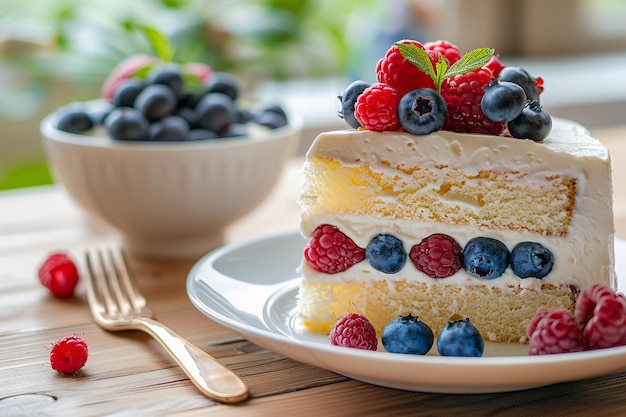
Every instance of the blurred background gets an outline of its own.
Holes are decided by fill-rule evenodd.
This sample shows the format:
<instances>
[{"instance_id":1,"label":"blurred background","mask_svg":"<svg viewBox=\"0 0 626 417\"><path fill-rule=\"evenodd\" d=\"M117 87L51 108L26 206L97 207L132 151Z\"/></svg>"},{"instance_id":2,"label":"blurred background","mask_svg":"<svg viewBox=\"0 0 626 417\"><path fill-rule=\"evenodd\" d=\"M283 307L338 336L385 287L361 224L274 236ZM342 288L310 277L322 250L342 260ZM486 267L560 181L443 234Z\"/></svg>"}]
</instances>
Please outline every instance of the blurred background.
<instances>
[{"instance_id":1,"label":"blurred background","mask_svg":"<svg viewBox=\"0 0 626 417\"><path fill-rule=\"evenodd\" d=\"M0 189L10 189L51 183L39 134L39 120L58 106L72 101L91 99L99 96L101 83L117 62L134 53L152 53L148 42L132 28L138 24L153 26L169 38L175 50L175 60L180 62L199 61L207 63L216 70L232 72L240 79L248 96L273 100L302 115L305 129L300 151L305 150L318 132L344 126L337 114L339 103L336 97L354 78L375 82L375 64L393 42L405 38L427 41L447 39L465 51L484 46L494 47L504 64L522 66L545 79L546 93L542 97L544 105L552 115L575 119L590 128L623 123L626 110L626 0L221 0L1 0L0 5Z\"/></svg>"}]
</instances>

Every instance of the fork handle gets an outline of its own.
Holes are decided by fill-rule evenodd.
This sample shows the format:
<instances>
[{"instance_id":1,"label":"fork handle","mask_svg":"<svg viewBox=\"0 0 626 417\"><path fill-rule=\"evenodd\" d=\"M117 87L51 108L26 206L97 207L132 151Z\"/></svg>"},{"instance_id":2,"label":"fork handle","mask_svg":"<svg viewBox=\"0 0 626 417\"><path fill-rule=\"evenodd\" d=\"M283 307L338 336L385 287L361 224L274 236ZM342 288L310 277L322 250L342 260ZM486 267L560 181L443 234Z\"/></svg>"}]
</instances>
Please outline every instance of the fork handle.
<instances>
[{"instance_id":1,"label":"fork handle","mask_svg":"<svg viewBox=\"0 0 626 417\"><path fill-rule=\"evenodd\" d=\"M157 339L160 343L172 356L198 389L210 398L223 403L234 403L245 400L248 396L248 388L246 383L237 375L208 354L192 344L158 321L147 318L136 321L143 327L137 328L147 332Z\"/></svg>"}]
</instances>

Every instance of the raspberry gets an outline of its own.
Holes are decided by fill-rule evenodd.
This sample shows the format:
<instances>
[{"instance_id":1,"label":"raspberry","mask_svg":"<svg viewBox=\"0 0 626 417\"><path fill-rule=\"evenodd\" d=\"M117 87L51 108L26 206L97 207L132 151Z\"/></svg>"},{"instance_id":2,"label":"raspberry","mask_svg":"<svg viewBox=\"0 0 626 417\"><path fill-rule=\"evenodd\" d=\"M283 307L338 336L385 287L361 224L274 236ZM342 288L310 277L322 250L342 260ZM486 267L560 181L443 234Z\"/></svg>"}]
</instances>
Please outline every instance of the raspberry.
<instances>
[{"instance_id":1,"label":"raspberry","mask_svg":"<svg viewBox=\"0 0 626 417\"><path fill-rule=\"evenodd\" d=\"M48 256L39 269L38 274L40 281L45 287L49 289L54 296L60 298L69 298L73 296L74 289L78 283L79 277L77 268L73 261L64 253L55 253Z\"/></svg>"},{"instance_id":2,"label":"raspberry","mask_svg":"<svg viewBox=\"0 0 626 417\"><path fill-rule=\"evenodd\" d=\"M494 135L502 134L507 124L503 122L495 122L487 118L481 108L481 102L484 92L483 88L488 85L493 76L489 69L483 67L478 69L464 74L451 77L446 79L442 85L441 94L446 102L448 109L448 117L443 127L446 130L463 133L476 133Z\"/></svg>"},{"instance_id":3,"label":"raspberry","mask_svg":"<svg viewBox=\"0 0 626 417\"><path fill-rule=\"evenodd\" d=\"M400 129L400 124L397 113L398 105L402 96L396 90L388 85L376 83L365 89L359 96L355 105L355 116L359 123L367 130L380 131L394 131Z\"/></svg>"},{"instance_id":4,"label":"raspberry","mask_svg":"<svg viewBox=\"0 0 626 417\"><path fill-rule=\"evenodd\" d=\"M311 267L320 272L331 274L342 272L365 259L365 250L359 247L348 237L335 226L327 225L319 225L313 233L311 240L304 250L304 257L306 261Z\"/></svg>"},{"instance_id":5,"label":"raspberry","mask_svg":"<svg viewBox=\"0 0 626 417\"><path fill-rule=\"evenodd\" d=\"M139 70L153 66L161 61L156 58L146 55L132 55L119 63L108 76L102 87L102 97L109 101L112 99L115 89L120 82L131 77L139 71Z\"/></svg>"},{"instance_id":6,"label":"raspberry","mask_svg":"<svg viewBox=\"0 0 626 417\"><path fill-rule=\"evenodd\" d=\"M72 374L76 372L84 366L88 357L88 347L85 341L78 336L72 335L63 337L52 346L50 354L50 363L52 368L60 373L65 373Z\"/></svg>"},{"instance_id":7,"label":"raspberry","mask_svg":"<svg viewBox=\"0 0 626 417\"><path fill-rule=\"evenodd\" d=\"M497 78L502 70L506 67L505 66L499 59L496 55L493 55L490 59L484 66L485 67L489 69L492 73L493 76Z\"/></svg>"},{"instance_id":8,"label":"raspberry","mask_svg":"<svg viewBox=\"0 0 626 417\"><path fill-rule=\"evenodd\" d=\"M462 266L462 256L463 248L450 236L443 234L433 234L423 239L419 244L413 246L408 256L413 262L417 269L433 278L444 278L452 275L458 271Z\"/></svg>"},{"instance_id":9,"label":"raspberry","mask_svg":"<svg viewBox=\"0 0 626 417\"><path fill-rule=\"evenodd\" d=\"M447 60L449 65L452 65L462 57L462 55L458 47L448 41L444 40L437 40L439 41L428 42L423 45L426 50L437 52L442 54Z\"/></svg>"},{"instance_id":10,"label":"raspberry","mask_svg":"<svg viewBox=\"0 0 626 417\"><path fill-rule=\"evenodd\" d=\"M376 332L374 327L368 319L362 315L354 313L350 313L341 317L334 325L331 331L329 338L331 344L338 346L368 350L377 350L378 342Z\"/></svg>"},{"instance_id":11,"label":"raspberry","mask_svg":"<svg viewBox=\"0 0 626 417\"><path fill-rule=\"evenodd\" d=\"M184 64L182 70L183 74L188 74L196 76L201 82L205 82L209 79L212 74L212 68L205 63L197 62L190 62Z\"/></svg>"},{"instance_id":12,"label":"raspberry","mask_svg":"<svg viewBox=\"0 0 626 417\"><path fill-rule=\"evenodd\" d=\"M587 349L597 349L626 345L626 298L621 294L616 293L606 286L599 284L594 284L584 290L577 301L574 314L579 327L582 331L584 336Z\"/></svg>"},{"instance_id":13,"label":"raspberry","mask_svg":"<svg viewBox=\"0 0 626 417\"><path fill-rule=\"evenodd\" d=\"M573 314L564 309L558 309L549 311L541 310L537 313L541 316L532 320L528 330L534 329L533 333L529 333L530 341L529 355L540 355L583 351L584 348L583 335L577 324Z\"/></svg>"},{"instance_id":14,"label":"raspberry","mask_svg":"<svg viewBox=\"0 0 626 417\"><path fill-rule=\"evenodd\" d=\"M378 81L388 85L397 90L401 96L410 91L420 88L435 88L434 82L431 77L421 71L413 64L404 58L395 44L386 53L384 57L379 60L376 67L376 72ZM408 44L413 44L424 49L422 44L413 40L405 40L401 43ZM437 62L437 54L432 52L431 61Z\"/></svg>"}]
</instances>

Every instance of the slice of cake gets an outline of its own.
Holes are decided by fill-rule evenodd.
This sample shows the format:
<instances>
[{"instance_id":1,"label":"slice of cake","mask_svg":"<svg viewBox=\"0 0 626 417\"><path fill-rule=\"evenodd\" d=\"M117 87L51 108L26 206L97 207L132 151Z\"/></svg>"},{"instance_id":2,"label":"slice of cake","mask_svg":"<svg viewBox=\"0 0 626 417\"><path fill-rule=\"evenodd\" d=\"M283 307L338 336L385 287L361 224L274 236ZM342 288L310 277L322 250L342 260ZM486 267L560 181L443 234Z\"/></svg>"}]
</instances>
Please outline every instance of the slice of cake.
<instances>
[{"instance_id":1,"label":"slice of cake","mask_svg":"<svg viewBox=\"0 0 626 417\"><path fill-rule=\"evenodd\" d=\"M303 256L298 304L302 323L312 331L329 332L336 319L349 312L362 313L380 330L385 324L401 315L416 315L436 332L454 316L468 317L488 341L527 342L526 327L538 309L573 308L580 290L598 282L615 288L611 168L607 149L577 123L556 118L540 139L517 139L507 134L507 125L513 121L486 121L483 133L459 133L437 127L429 133L411 134L398 127L372 130L364 127L320 134L308 151L302 172L301 205L301 233L311 240ZM376 114L361 115L355 98L357 122L367 125ZM448 103L445 124L460 126L460 122L448 123L456 109ZM499 136L492 134L496 123L503 124ZM472 72L486 71L484 65Z\"/></svg>"}]
</instances>

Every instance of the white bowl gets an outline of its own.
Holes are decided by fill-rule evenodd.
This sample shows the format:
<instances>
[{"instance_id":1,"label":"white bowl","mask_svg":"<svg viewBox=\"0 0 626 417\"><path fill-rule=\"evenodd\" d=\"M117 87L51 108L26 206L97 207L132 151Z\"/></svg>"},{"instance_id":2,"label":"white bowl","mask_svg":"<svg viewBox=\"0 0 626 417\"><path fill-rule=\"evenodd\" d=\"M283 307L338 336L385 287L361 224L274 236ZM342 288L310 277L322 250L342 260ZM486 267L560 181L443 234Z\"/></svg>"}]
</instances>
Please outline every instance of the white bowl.
<instances>
[{"instance_id":1,"label":"white bowl","mask_svg":"<svg viewBox=\"0 0 626 417\"><path fill-rule=\"evenodd\" d=\"M300 123L292 120L290 125L272 130L261 128L255 129L246 137L215 140L179 142L136 142L114 141L101 134L89 135L71 134L56 129L57 112L42 120L41 130L48 159L54 176L67 190L70 196L88 212L119 230L126 250L145 256L164 259L195 259L224 243L225 228L251 211L265 199L276 184L285 163L296 151L301 129Z\"/></svg>"}]
</instances>

